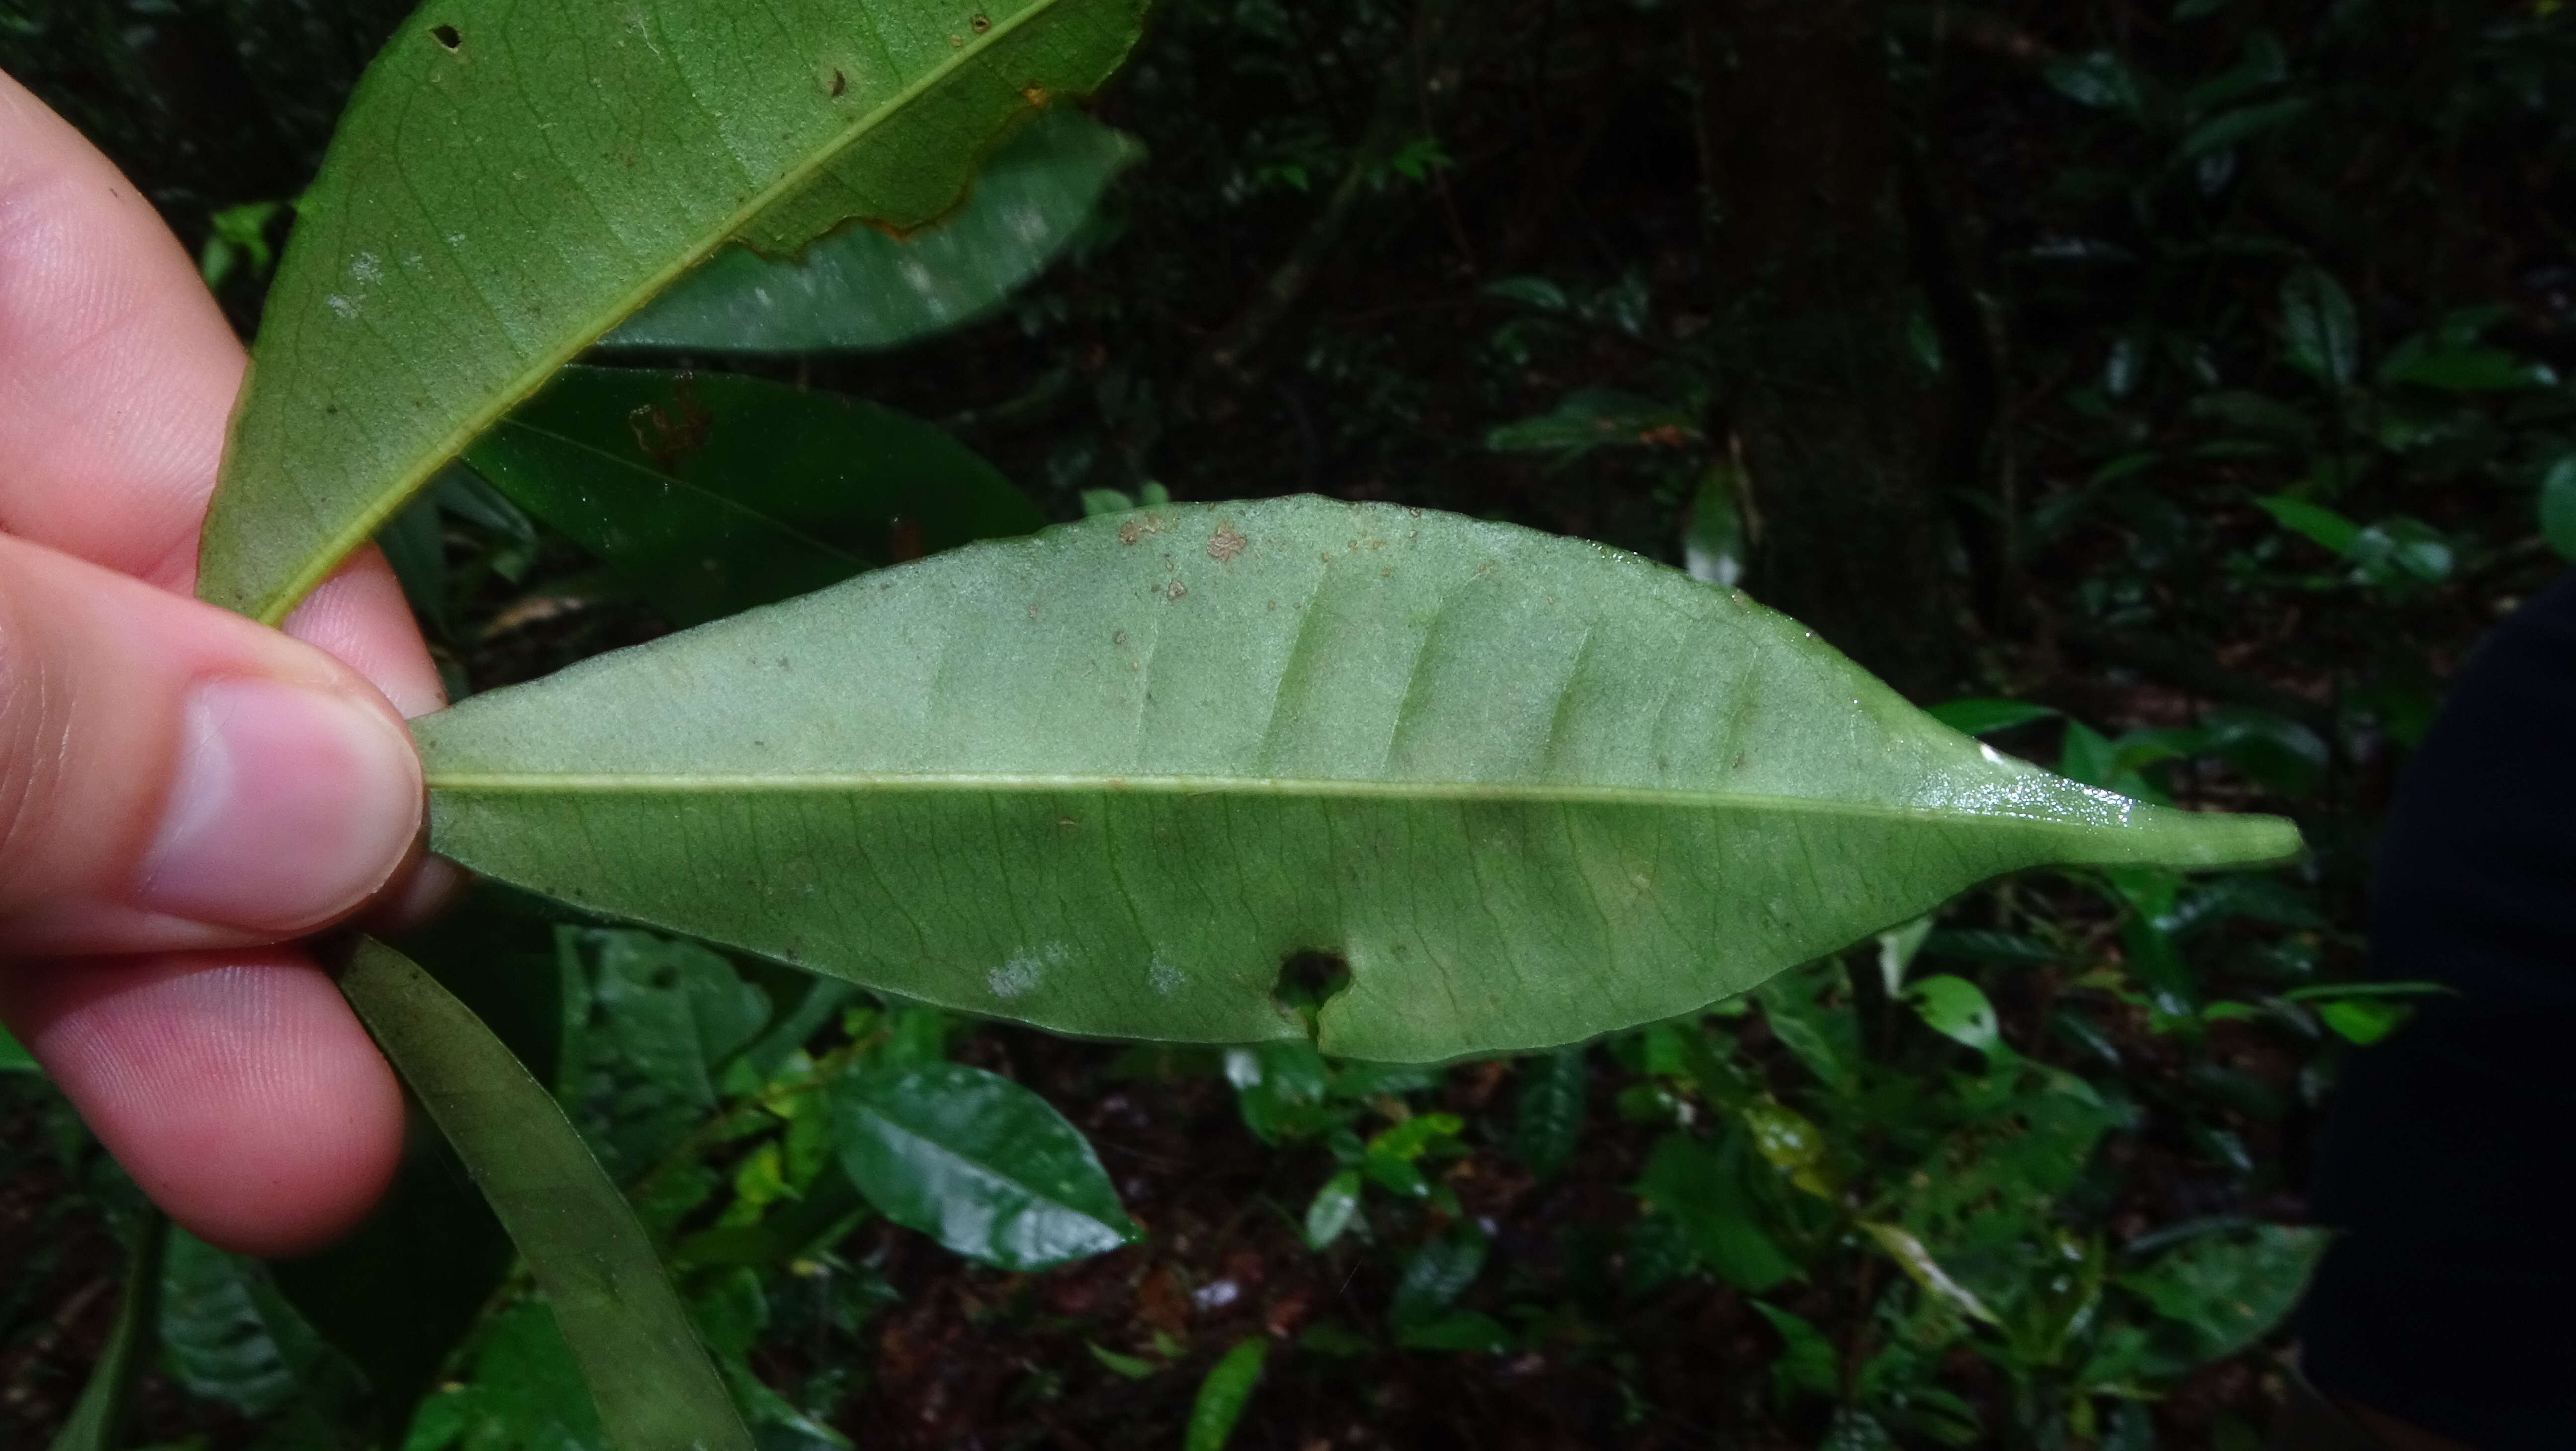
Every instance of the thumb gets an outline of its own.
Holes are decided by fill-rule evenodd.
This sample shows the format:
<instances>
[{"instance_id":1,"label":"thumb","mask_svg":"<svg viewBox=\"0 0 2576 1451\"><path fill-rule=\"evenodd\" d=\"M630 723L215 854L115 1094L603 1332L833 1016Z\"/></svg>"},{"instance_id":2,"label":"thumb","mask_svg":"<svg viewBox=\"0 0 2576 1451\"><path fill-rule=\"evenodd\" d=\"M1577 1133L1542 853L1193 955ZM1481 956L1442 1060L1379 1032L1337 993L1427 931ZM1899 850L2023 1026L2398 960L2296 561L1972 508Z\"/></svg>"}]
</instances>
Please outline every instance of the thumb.
<instances>
[{"instance_id":1,"label":"thumb","mask_svg":"<svg viewBox=\"0 0 2576 1451\"><path fill-rule=\"evenodd\" d=\"M0 956L203 948L275 940L320 928L360 907L403 863L420 833L423 791L419 762L396 712L365 679L329 656L252 622L24 541L0 536Z\"/></svg>"}]
</instances>

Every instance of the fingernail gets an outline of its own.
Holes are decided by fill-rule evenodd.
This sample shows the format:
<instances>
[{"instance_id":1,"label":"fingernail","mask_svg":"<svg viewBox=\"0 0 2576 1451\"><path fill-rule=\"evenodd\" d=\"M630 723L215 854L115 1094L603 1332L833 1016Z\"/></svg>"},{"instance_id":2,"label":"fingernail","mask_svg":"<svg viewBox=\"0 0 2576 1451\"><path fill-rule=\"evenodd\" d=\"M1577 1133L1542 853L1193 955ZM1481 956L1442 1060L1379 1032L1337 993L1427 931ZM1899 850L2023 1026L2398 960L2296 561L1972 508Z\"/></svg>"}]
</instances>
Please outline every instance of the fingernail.
<instances>
[{"instance_id":1,"label":"fingernail","mask_svg":"<svg viewBox=\"0 0 2576 1451\"><path fill-rule=\"evenodd\" d=\"M380 711L340 694L253 678L226 678L198 683L187 697L179 766L142 876L141 906L171 915L250 930L289 932L324 924L363 903L398 867L419 827L422 789L417 759L404 732Z\"/></svg>"}]
</instances>

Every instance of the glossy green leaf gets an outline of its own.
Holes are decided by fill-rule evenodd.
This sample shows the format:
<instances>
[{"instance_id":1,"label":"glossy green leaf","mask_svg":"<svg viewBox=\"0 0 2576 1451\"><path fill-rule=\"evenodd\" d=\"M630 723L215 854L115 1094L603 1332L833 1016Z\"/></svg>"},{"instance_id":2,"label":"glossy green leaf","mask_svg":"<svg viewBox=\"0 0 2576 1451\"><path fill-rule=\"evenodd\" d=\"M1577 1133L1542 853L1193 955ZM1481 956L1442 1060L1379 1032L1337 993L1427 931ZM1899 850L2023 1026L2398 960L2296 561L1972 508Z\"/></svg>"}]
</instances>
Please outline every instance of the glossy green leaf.
<instances>
[{"instance_id":1,"label":"glossy green leaf","mask_svg":"<svg viewBox=\"0 0 2576 1451\"><path fill-rule=\"evenodd\" d=\"M2110 111L2135 118L2144 112L2143 94L2136 77L2120 57L2109 51L2096 51L2081 55L2053 58L2042 70L2050 87L2078 104L2094 109Z\"/></svg>"},{"instance_id":2,"label":"glossy green leaf","mask_svg":"<svg viewBox=\"0 0 2576 1451\"><path fill-rule=\"evenodd\" d=\"M1643 1202L1675 1221L1699 1261L1729 1284L1751 1293L1761 1293L1797 1273L1797 1266L1763 1226L1744 1178L1748 1148L1743 1130L1731 1130L1714 1146L1681 1132L1668 1133L1657 1144L1636 1189Z\"/></svg>"},{"instance_id":3,"label":"glossy green leaf","mask_svg":"<svg viewBox=\"0 0 2576 1451\"><path fill-rule=\"evenodd\" d=\"M122 1451L124 1432L136 1383L149 1366L156 1340L169 1222L158 1213L147 1209L135 1230L126 1265L122 1301L108 1339L74 1408L49 1444L49 1451Z\"/></svg>"},{"instance_id":4,"label":"glossy green leaf","mask_svg":"<svg viewBox=\"0 0 2576 1451\"><path fill-rule=\"evenodd\" d=\"M2312 376L2337 388L2348 387L2359 374L2361 345L2359 317L2351 297L2332 276L2316 268L2305 266L2293 270L2280 286L2280 304L2289 361Z\"/></svg>"},{"instance_id":5,"label":"glossy green leaf","mask_svg":"<svg viewBox=\"0 0 2576 1451\"><path fill-rule=\"evenodd\" d=\"M944 1063L844 1077L831 1090L843 1171L889 1220L926 1233L956 1252L1012 1270L1031 1270L1118 1248L1142 1235L1122 1208L1088 1141L1044 1099L1004 1077L962 1065Z\"/></svg>"},{"instance_id":6,"label":"glossy green leaf","mask_svg":"<svg viewBox=\"0 0 2576 1451\"><path fill-rule=\"evenodd\" d=\"M1044 522L1033 505L986 462L940 429L874 405L738 375L572 367L465 453L469 464L512 502L598 555L621 581L675 623L688 626L825 587L867 570L984 538L1030 533Z\"/></svg>"},{"instance_id":7,"label":"glossy green leaf","mask_svg":"<svg viewBox=\"0 0 2576 1451\"><path fill-rule=\"evenodd\" d=\"M2543 479L2539 499L2539 516L2544 539L2564 558L2576 562L2576 453L2558 459Z\"/></svg>"},{"instance_id":8,"label":"glossy green leaf","mask_svg":"<svg viewBox=\"0 0 2576 1451\"><path fill-rule=\"evenodd\" d=\"M1391 1317L1399 1325L1426 1321L1454 1303L1482 1272L1489 1246L1485 1233L1472 1223L1460 1223L1424 1242L1406 1259L1392 1298Z\"/></svg>"},{"instance_id":9,"label":"glossy green leaf","mask_svg":"<svg viewBox=\"0 0 2576 1451\"><path fill-rule=\"evenodd\" d=\"M1304 1219L1304 1235L1309 1248L1321 1250L1339 1238L1356 1216L1361 1196L1361 1176L1357 1169L1342 1169L1328 1179L1311 1200Z\"/></svg>"},{"instance_id":10,"label":"glossy green leaf","mask_svg":"<svg viewBox=\"0 0 2576 1451\"><path fill-rule=\"evenodd\" d=\"M1684 568L1695 579L1724 587L1734 587L1742 581L1751 552L1752 534L1742 502L1746 483L1742 469L1724 462L1711 466L1698 491L1683 538Z\"/></svg>"},{"instance_id":11,"label":"glossy green leaf","mask_svg":"<svg viewBox=\"0 0 2576 1451\"><path fill-rule=\"evenodd\" d=\"M1266 1340L1256 1335L1237 1344L1213 1366L1199 1388L1185 1432L1184 1451L1224 1451L1265 1367L1269 1346Z\"/></svg>"},{"instance_id":12,"label":"glossy green leaf","mask_svg":"<svg viewBox=\"0 0 2576 1451\"><path fill-rule=\"evenodd\" d=\"M4 1028L0 1028L0 1073L42 1074L43 1070L28 1050Z\"/></svg>"},{"instance_id":13,"label":"glossy green leaf","mask_svg":"<svg viewBox=\"0 0 2576 1451\"><path fill-rule=\"evenodd\" d=\"M962 196L976 158L1007 129L1045 103L1097 87L1139 34L1144 0L782 0L755 13L688 0L431 0L394 36L358 87L300 216L272 291L203 544L200 592L208 600L274 622L451 459L585 347L730 241L789 256L844 225L918 226L943 214Z\"/></svg>"},{"instance_id":14,"label":"glossy green leaf","mask_svg":"<svg viewBox=\"0 0 2576 1451\"><path fill-rule=\"evenodd\" d=\"M724 352L866 351L896 348L976 319L1052 265L1080 238L1111 183L1145 156L1140 142L1070 106L1055 106L1002 143L978 167L967 199L953 212L898 237L866 226L848 227L817 242L796 259L770 259L741 246L727 247L601 341L608 345Z\"/></svg>"},{"instance_id":15,"label":"glossy green leaf","mask_svg":"<svg viewBox=\"0 0 2576 1451\"><path fill-rule=\"evenodd\" d=\"M173 1378L194 1395L227 1404L251 1418L267 1417L305 1389L326 1353L317 1335L277 1290L264 1266L214 1248L182 1231L172 1230L164 1267L161 1324L163 1362Z\"/></svg>"},{"instance_id":16,"label":"glossy green leaf","mask_svg":"<svg viewBox=\"0 0 2576 1451\"><path fill-rule=\"evenodd\" d=\"M1162 1368L1151 1361L1110 1351L1096 1343L1086 1342L1086 1347L1095 1360L1114 1374L1128 1380L1144 1380L1161 1372Z\"/></svg>"},{"instance_id":17,"label":"glossy green leaf","mask_svg":"<svg viewBox=\"0 0 2576 1451\"><path fill-rule=\"evenodd\" d=\"M1782 1354L1771 1365L1775 1384L1784 1397L1836 1394L1840 1389L1839 1356L1831 1341L1804 1317L1756 1300L1753 1305L1783 1338Z\"/></svg>"},{"instance_id":18,"label":"glossy green leaf","mask_svg":"<svg viewBox=\"0 0 2576 1451\"><path fill-rule=\"evenodd\" d=\"M2312 98L2294 97L2247 106L2220 114L2193 128L2185 137L2181 150L2186 159L2200 158L2243 143L2301 119L2315 107Z\"/></svg>"},{"instance_id":19,"label":"glossy green leaf","mask_svg":"<svg viewBox=\"0 0 2576 1451\"><path fill-rule=\"evenodd\" d=\"M1699 438L1695 422L1688 414L1656 401L1609 389L1587 388L1570 393L1553 412L1492 429L1485 438L1488 449L1509 452L1558 452L1576 456L1605 445L1675 445Z\"/></svg>"},{"instance_id":20,"label":"glossy green leaf","mask_svg":"<svg viewBox=\"0 0 2576 1451\"><path fill-rule=\"evenodd\" d=\"M1929 913L1910 922L1877 935L1879 975L1886 991L1891 995L1901 991L1914 962L1934 930L1934 919Z\"/></svg>"},{"instance_id":21,"label":"glossy green leaf","mask_svg":"<svg viewBox=\"0 0 2576 1451\"><path fill-rule=\"evenodd\" d=\"M2411 1018L2413 1009L2405 1004L2365 998L2340 998L2320 1003L2316 1010L2321 1021L2339 1036L2359 1046L2368 1046L2387 1038Z\"/></svg>"},{"instance_id":22,"label":"glossy green leaf","mask_svg":"<svg viewBox=\"0 0 2576 1451\"><path fill-rule=\"evenodd\" d=\"M1995 1325L1997 1318L1978 1296L1949 1273L1911 1232L1892 1224L1865 1222L1858 1226L1924 1291L1978 1321Z\"/></svg>"},{"instance_id":23,"label":"glossy green leaf","mask_svg":"<svg viewBox=\"0 0 2576 1451\"><path fill-rule=\"evenodd\" d=\"M2287 822L2160 810L2051 777L1941 728L1794 624L1732 593L1599 546L1436 514L1300 499L1145 511L952 552L474 698L414 727L429 767L436 847L475 870L584 906L749 949L913 999L1098 1036L1245 1043L1306 1037L1306 1021L1271 995L1282 964L1303 950L1337 953L1350 973L1314 1019L1325 1052L1387 1062L1548 1047L1689 1011L1930 908L1984 877L2043 862L2218 864L2279 859L2298 843Z\"/></svg>"},{"instance_id":24,"label":"glossy green leaf","mask_svg":"<svg viewBox=\"0 0 2576 1451\"><path fill-rule=\"evenodd\" d=\"M2439 582L2450 575L2457 555L2448 540L2421 520L2400 516L2382 520L2362 530L2347 553L2361 582L2381 586Z\"/></svg>"},{"instance_id":25,"label":"glossy green leaf","mask_svg":"<svg viewBox=\"0 0 2576 1451\"><path fill-rule=\"evenodd\" d=\"M1952 729L1969 736L1985 736L2018 726L2056 717L2059 713L2056 709L2033 702L1991 698L1964 698L1927 707L1927 714Z\"/></svg>"},{"instance_id":26,"label":"glossy green leaf","mask_svg":"<svg viewBox=\"0 0 2576 1451\"><path fill-rule=\"evenodd\" d=\"M1828 1087L1845 1096L1858 1092L1863 1057L1859 1019L1849 1000L1848 984L1838 962L1826 959L1797 972L1783 973L1762 984L1754 996L1772 1033Z\"/></svg>"},{"instance_id":27,"label":"glossy green leaf","mask_svg":"<svg viewBox=\"0 0 2576 1451\"><path fill-rule=\"evenodd\" d=\"M2457 315L2429 333L2410 337L2391 349L2378 371L2379 380L2386 385L2409 385L2456 393L2510 392L2554 386L2559 380L2555 369L2508 350L2478 341L2488 323Z\"/></svg>"},{"instance_id":28,"label":"glossy green leaf","mask_svg":"<svg viewBox=\"0 0 2576 1451\"><path fill-rule=\"evenodd\" d=\"M1327 1103L1331 1088L1331 1069L1309 1043L1296 1040L1228 1050L1224 1061L1225 1075L1237 1092L1237 1105L1247 1127L1266 1143L1308 1137L1329 1127L1335 1119Z\"/></svg>"},{"instance_id":29,"label":"glossy green leaf","mask_svg":"<svg viewBox=\"0 0 2576 1451\"><path fill-rule=\"evenodd\" d=\"M771 1004L765 992L743 980L732 964L703 946L636 931L561 929L556 933L561 981L568 985L567 1020L576 1027L568 1092L558 1093L613 1179L629 1184L663 1158L718 1108L721 1070L768 1022Z\"/></svg>"},{"instance_id":30,"label":"glossy green leaf","mask_svg":"<svg viewBox=\"0 0 2576 1451\"><path fill-rule=\"evenodd\" d=\"M1754 1152L1789 1178L1793 1185L1819 1198L1834 1198L1838 1185L1824 1135L1811 1120L1784 1105L1765 1101L1747 1105L1739 1112Z\"/></svg>"},{"instance_id":31,"label":"glossy green leaf","mask_svg":"<svg viewBox=\"0 0 2576 1451\"><path fill-rule=\"evenodd\" d=\"M1405 1324L1398 1330L1397 1341L1404 1348L1458 1352L1497 1352L1509 1346L1509 1331L1490 1316L1475 1311L1453 1311Z\"/></svg>"},{"instance_id":32,"label":"glossy green leaf","mask_svg":"<svg viewBox=\"0 0 2576 1451\"><path fill-rule=\"evenodd\" d=\"M1904 997L1929 1028L1986 1056L1990 1063L2010 1055L2001 1038L1996 1014L1983 991L1973 983L1952 975L1934 975L1918 979L1904 989Z\"/></svg>"},{"instance_id":33,"label":"glossy green leaf","mask_svg":"<svg viewBox=\"0 0 2576 1451\"><path fill-rule=\"evenodd\" d=\"M2267 1333L2289 1315L2332 1236L2326 1230L2266 1225L2240 1236L2198 1238L2170 1251L2144 1270L2122 1277L2118 1282L2193 1335L2198 1353L2206 1360L2230 1355Z\"/></svg>"},{"instance_id":34,"label":"glossy green leaf","mask_svg":"<svg viewBox=\"0 0 2576 1451\"><path fill-rule=\"evenodd\" d=\"M1521 1084L1512 1138L1513 1152L1540 1179L1553 1178L1569 1164L1581 1138L1588 1087L1584 1052L1576 1049L1527 1060L1520 1066Z\"/></svg>"},{"instance_id":35,"label":"glossy green leaf","mask_svg":"<svg viewBox=\"0 0 2576 1451\"><path fill-rule=\"evenodd\" d=\"M596 1403L599 1418L620 1451L750 1451L751 1440L632 1210L548 1093L473 1014L411 961L380 943L365 939L341 979L342 989L382 1048L452 1144L513 1238L546 1298Z\"/></svg>"},{"instance_id":36,"label":"glossy green leaf","mask_svg":"<svg viewBox=\"0 0 2576 1451\"><path fill-rule=\"evenodd\" d=\"M2330 762L2330 747L2312 728L2281 715L2253 707L2229 706L2212 709L2202 720L2203 745L2198 753L2219 757L2262 786L2287 795L2302 795L2313 789Z\"/></svg>"},{"instance_id":37,"label":"glossy green leaf","mask_svg":"<svg viewBox=\"0 0 2576 1451\"><path fill-rule=\"evenodd\" d=\"M2267 496L2253 501L2284 527L2341 556L2352 548L2362 532L2359 524L2337 511L2287 496Z\"/></svg>"},{"instance_id":38,"label":"glossy green leaf","mask_svg":"<svg viewBox=\"0 0 2576 1451\"><path fill-rule=\"evenodd\" d=\"M581 1366L543 1303L523 1301L509 1305L485 1321L472 1336L466 1377L446 1385L422 1403L400 1448L406 1451L607 1451L606 1433L583 1382Z\"/></svg>"},{"instance_id":39,"label":"glossy green leaf","mask_svg":"<svg viewBox=\"0 0 2576 1451\"><path fill-rule=\"evenodd\" d=\"M1837 1409L1824 1437L1818 1444L1817 1451L1902 1451L1901 1444L1879 1420L1865 1412L1847 1407Z\"/></svg>"}]
</instances>

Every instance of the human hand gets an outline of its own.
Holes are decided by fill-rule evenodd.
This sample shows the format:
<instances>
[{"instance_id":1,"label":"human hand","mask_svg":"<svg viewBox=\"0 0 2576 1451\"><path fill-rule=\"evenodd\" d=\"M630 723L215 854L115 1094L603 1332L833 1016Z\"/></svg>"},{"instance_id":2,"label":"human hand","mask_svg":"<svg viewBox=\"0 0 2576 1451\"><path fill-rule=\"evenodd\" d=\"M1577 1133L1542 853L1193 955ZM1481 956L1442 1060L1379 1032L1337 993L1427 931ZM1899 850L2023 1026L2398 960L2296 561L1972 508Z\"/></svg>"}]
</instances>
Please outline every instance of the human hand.
<instances>
[{"instance_id":1,"label":"human hand","mask_svg":"<svg viewBox=\"0 0 2576 1451\"><path fill-rule=\"evenodd\" d=\"M326 975L292 939L361 911L437 889L419 862L421 770L398 718L442 704L438 677L383 557L370 549L298 609L280 634L191 599L198 535L246 360L186 256L148 202L75 131L0 73L0 1012L111 1151L172 1219L214 1244L268 1256L314 1248L352 1225L379 1196L398 1158L404 1112L394 1076Z\"/></svg>"}]
</instances>

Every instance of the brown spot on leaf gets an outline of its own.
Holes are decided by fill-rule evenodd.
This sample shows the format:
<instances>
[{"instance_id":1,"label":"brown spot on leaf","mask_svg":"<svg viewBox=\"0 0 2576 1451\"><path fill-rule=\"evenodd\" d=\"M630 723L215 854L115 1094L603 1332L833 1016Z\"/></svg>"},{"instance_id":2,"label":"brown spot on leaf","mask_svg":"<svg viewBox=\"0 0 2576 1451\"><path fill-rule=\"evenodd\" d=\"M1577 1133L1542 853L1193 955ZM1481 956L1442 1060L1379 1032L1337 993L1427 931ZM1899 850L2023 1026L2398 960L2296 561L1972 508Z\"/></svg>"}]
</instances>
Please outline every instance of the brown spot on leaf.
<instances>
[{"instance_id":1,"label":"brown spot on leaf","mask_svg":"<svg viewBox=\"0 0 2576 1451\"><path fill-rule=\"evenodd\" d=\"M1170 582L1166 593L1169 600L1176 602L1184 598L1188 592L1185 584L1176 579Z\"/></svg>"},{"instance_id":2,"label":"brown spot on leaf","mask_svg":"<svg viewBox=\"0 0 2576 1451\"><path fill-rule=\"evenodd\" d=\"M923 558L927 551L921 524L912 518L898 515L889 521L887 555L890 562L901 563Z\"/></svg>"},{"instance_id":3,"label":"brown spot on leaf","mask_svg":"<svg viewBox=\"0 0 2576 1451\"><path fill-rule=\"evenodd\" d=\"M1242 553L1248 543L1247 538L1227 523L1221 525L1210 537L1206 546L1206 551L1210 558L1221 563L1230 562Z\"/></svg>"},{"instance_id":4,"label":"brown spot on leaf","mask_svg":"<svg viewBox=\"0 0 2576 1451\"><path fill-rule=\"evenodd\" d=\"M1131 546L1139 542L1145 530L1141 521L1131 518L1121 524L1118 533L1121 544Z\"/></svg>"},{"instance_id":5,"label":"brown spot on leaf","mask_svg":"<svg viewBox=\"0 0 2576 1451\"><path fill-rule=\"evenodd\" d=\"M708 441L714 419L699 396L694 374L682 373L675 380L668 412L662 405L646 404L628 412L629 429L640 452L660 471L669 472Z\"/></svg>"},{"instance_id":6,"label":"brown spot on leaf","mask_svg":"<svg viewBox=\"0 0 2576 1451\"><path fill-rule=\"evenodd\" d=\"M971 25L972 30L978 35L986 33L991 29L991 22L986 15L979 13L972 18Z\"/></svg>"},{"instance_id":7,"label":"brown spot on leaf","mask_svg":"<svg viewBox=\"0 0 2576 1451\"><path fill-rule=\"evenodd\" d=\"M829 86L829 94L836 99L847 93L848 83L845 73L839 69L834 69Z\"/></svg>"},{"instance_id":8,"label":"brown spot on leaf","mask_svg":"<svg viewBox=\"0 0 2576 1451\"><path fill-rule=\"evenodd\" d=\"M1032 108L1040 108L1046 105L1051 95L1043 85L1031 84L1023 89L1022 94L1024 98Z\"/></svg>"}]
</instances>

